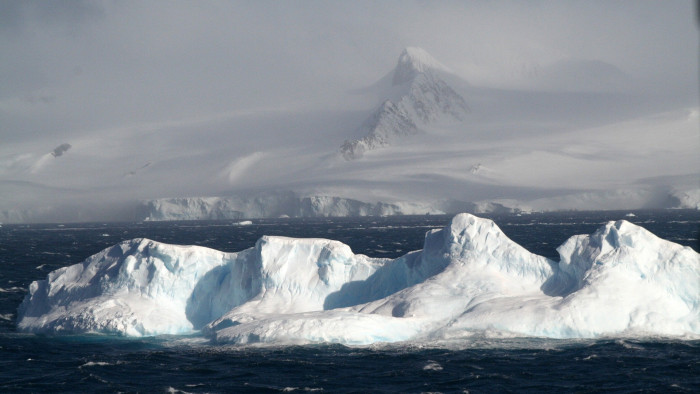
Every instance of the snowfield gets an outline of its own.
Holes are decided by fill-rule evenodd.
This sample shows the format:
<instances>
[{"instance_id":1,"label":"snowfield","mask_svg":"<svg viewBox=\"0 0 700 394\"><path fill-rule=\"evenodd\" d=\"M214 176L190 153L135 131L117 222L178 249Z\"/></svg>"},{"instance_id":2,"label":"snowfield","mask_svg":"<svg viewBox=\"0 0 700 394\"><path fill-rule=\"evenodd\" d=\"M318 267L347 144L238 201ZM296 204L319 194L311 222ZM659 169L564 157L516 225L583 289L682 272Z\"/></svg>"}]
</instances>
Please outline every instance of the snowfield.
<instances>
[{"instance_id":1,"label":"snowfield","mask_svg":"<svg viewBox=\"0 0 700 394\"><path fill-rule=\"evenodd\" d=\"M122 242L91 257L84 262L51 272L45 280L35 281L18 311L18 331L40 333L107 333L131 336L202 333L216 343L263 343L280 344L326 342L349 344L465 338L479 332L497 332L506 335L563 338L629 337L654 335L700 339L700 255L691 249L659 238L646 230L624 220L606 223L591 235L575 235L559 247L559 263L531 253L509 239L492 221L460 213L444 228L427 232L423 249L392 260L355 255L347 245L332 240L262 237L254 247L237 253L226 253L201 247L169 245L143 239Z\"/></svg>"},{"instance_id":2,"label":"snowfield","mask_svg":"<svg viewBox=\"0 0 700 394\"><path fill-rule=\"evenodd\" d=\"M698 209L700 198L700 143L697 99L678 101L628 86L625 73L612 67L611 72L582 85L561 89L535 83L519 87L480 86L464 80L421 48L410 47L401 52L395 67L372 85L348 92L322 105L302 104L256 109L234 109L187 118L129 124L114 129L76 131L51 145L0 143L0 222L33 222L228 219L292 216L330 216L476 212L503 209L530 211L685 208ZM445 200L474 205L475 209L445 209ZM287 192L296 197L274 198Z\"/></svg>"}]
</instances>

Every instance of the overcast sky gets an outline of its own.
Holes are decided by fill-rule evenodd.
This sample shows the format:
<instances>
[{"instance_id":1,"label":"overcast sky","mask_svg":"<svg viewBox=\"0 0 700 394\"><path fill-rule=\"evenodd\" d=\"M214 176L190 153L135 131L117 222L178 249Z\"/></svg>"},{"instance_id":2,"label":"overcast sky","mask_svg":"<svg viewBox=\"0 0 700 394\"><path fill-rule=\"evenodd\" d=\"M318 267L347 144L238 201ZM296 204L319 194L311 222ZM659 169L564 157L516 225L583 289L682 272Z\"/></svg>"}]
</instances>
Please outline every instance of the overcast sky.
<instances>
[{"instance_id":1,"label":"overcast sky","mask_svg":"<svg viewBox=\"0 0 700 394\"><path fill-rule=\"evenodd\" d=\"M583 61L580 72L606 68L624 73L637 88L690 99L697 97L698 35L693 1L645 1L623 2L597 1L353 1L337 2L315 1L5 1L0 2L0 138L7 142L81 132L93 132L143 121L162 122L209 116L229 111L317 105L338 102L346 91L369 84L391 70L403 46L421 46L473 85L524 86L541 72L574 61Z\"/></svg>"},{"instance_id":2,"label":"overcast sky","mask_svg":"<svg viewBox=\"0 0 700 394\"><path fill-rule=\"evenodd\" d=\"M323 136L328 140L323 149L334 149L358 127L353 114L333 117L343 109L371 111L377 103L358 98L357 90L369 86L392 71L404 47L419 46L474 87L529 91L630 93L612 106L626 107L629 96L643 103L643 115L698 107L698 36L697 11L694 1L240 1L63 1L1 0L0 5L0 188L0 209L11 209L30 199L42 200L36 190L69 186L75 195L102 188L138 198L214 193L220 189L197 189L203 174L217 173L219 166L248 169L281 153L265 150L271 139L282 149L296 138L311 143ZM567 115L582 117L578 103L574 101L551 119L568 125ZM329 113L291 124L299 111ZM183 177L189 169L190 189L182 189L172 177ZM200 150L187 161L181 156L195 145ZM127 189L131 173L145 173ZM200 168L195 165L208 156L212 164ZM243 180L233 181L220 187L239 187ZM286 163L307 160L288 155ZM211 148L219 151L215 158L206 151ZM214 176L209 182L218 186L221 180Z\"/></svg>"}]
</instances>

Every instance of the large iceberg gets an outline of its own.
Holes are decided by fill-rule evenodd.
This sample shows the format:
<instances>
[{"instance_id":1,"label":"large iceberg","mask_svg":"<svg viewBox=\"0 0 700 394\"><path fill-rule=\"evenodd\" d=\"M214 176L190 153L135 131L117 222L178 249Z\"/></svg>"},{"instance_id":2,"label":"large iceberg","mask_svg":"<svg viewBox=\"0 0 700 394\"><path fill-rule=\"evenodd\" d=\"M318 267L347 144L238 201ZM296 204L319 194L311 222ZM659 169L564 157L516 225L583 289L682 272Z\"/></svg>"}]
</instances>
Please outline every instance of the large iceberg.
<instances>
[{"instance_id":1,"label":"large iceberg","mask_svg":"<svg viewBox=\"0 0 700 394\"><path fill-rule=\"evenodd\" d=\"M427 232L423 249L392 260L355 255L347 245L332 240L262 237L254 247L234 254L195 246L174 246L143 239L122 242L77 264L51 272L46 280L34 281L18 312L18 330L27 332L48 333L115 333L130 336L202 333L218 343L295 343L326 342L358 344L412 340L450 340L485 332L507 335L563 338L653 335L700 338L700 255L690 248L661 239L646 230L623 220L606 224L590 235L575 235L558 248L561 258L559 263L531 253L506 237L493 221L459 213L445 228Z\"/></svg>"}]
</instances>

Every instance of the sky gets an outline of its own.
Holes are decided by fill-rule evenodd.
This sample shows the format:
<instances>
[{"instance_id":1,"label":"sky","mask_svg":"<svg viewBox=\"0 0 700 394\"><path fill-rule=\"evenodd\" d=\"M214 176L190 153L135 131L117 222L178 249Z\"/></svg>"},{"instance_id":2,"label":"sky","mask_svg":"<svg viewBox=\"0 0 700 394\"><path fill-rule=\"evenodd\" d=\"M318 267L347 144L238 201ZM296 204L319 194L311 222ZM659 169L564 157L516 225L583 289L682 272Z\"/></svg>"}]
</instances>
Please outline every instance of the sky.
<instances>
[{"instance_id":1,"label":"sky","mask_svg":"<svg viewBox=\"0 0 700 394\"><path fill-rule=\"evenodd\" d=\"M696 4L691 1L646 1L624 2L596 1L251 1L0 1L0 181L45 185L52 182L34 176L42 165L42 157L67 142L75 148L60 151L65 158L90 142L105 149L100 153L109 159L109 141L138 137L154 132L195 134L205 125L241 117L307 111L367 110L370 105L353 98L352 91L372 84L392 70L403 47L421 46L471 85L488 88L551 91L603 91L632 93L662 107L698 107L698 30ZM175 192L164 178L162 191L154 184L147 190L154 196ZM254 137L242 130L234 137L237 141ZM148 164L147 159L132 163L135 169ZM186 138L181 146L168 149L188 151ZM254 150L236 160L259 156ZM19 169L27 160L33 161L26 171ZM7 196L4 209L14 203ZM265 146L266 140L261 137L255 143Z\"/></svg>"}]
</instances>

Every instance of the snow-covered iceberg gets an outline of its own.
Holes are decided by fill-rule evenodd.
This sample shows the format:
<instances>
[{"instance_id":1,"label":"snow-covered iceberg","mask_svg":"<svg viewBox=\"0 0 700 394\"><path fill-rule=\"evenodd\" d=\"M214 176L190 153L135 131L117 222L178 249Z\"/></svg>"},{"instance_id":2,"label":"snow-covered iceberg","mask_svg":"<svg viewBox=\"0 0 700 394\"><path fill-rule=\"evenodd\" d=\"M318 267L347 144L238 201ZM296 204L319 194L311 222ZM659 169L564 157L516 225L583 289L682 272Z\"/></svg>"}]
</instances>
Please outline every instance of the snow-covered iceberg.
<instances>
[{"instance_id":1,"label":"snow-covered iceberg","mask_svg":"<svg viewBox=\"0 0 700 394\"><path fill-rule=\"evenodd\" d=\"M106 332L132 336L201 333L220 343L288 343L331 342L351 344L413 340L435 340L459 338L486 331L509 335L566 338L654 335L700 338L700 255L692 249L659 238L644 229L626 221L609 222L590 235L575 235L558 248L561 258L559 263L531 253L507 238L494 222L467 214L456 215L446 228L427 232L423 249L390 261L354 254L348 246L334 240L262 237L254 247L237 253L226 253L201 247L168 245L144 239L128 240L94 255L82 263L56 270L45 280L33 282L18 312L18 330L27 332L56 333Z\"/></svg>"}]
</instances>

